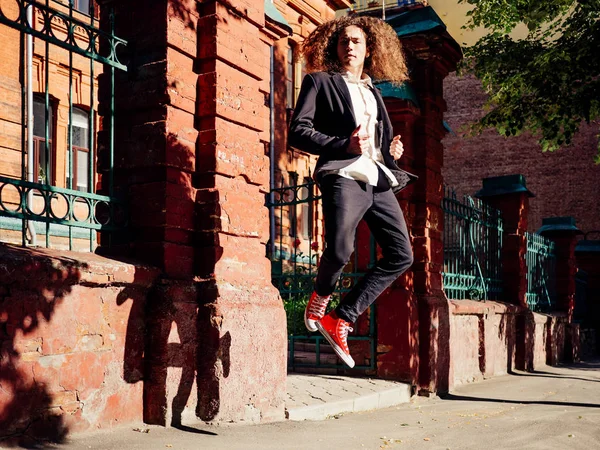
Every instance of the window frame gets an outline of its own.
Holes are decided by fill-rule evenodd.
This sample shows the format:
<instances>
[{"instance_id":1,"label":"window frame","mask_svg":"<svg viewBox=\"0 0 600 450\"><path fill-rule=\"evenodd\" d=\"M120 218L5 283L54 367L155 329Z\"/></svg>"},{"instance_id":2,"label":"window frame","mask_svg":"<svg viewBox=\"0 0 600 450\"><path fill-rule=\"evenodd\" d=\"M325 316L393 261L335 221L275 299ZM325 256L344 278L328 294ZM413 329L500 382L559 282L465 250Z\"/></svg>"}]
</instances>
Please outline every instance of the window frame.
<instances>
[{"instance_id":1,"label":"window frame","mask_svg":"<svg viewBox=\"0 0 600 450\"><path fill-rule=\"evenodd\" d=\"M49 104L51 115L51 132L48 140L49 146L50 170L50 177L46 176L45 184L56 186L56 138L57 128L58 100L54 97L50 95ZM45 151L45 136L38 136L33 134L33 155L34 165L33 169L34 177L34 182L41 183L39 176L41 151ZM39 102L45 107L45 93L35 93L33 97L33 103ZM35 111L34 113L34 125L35 123ZM35 124L33 132L35 131ZM45 117L42 119L45 121Z\"/></svg>"},{"instance_id":2,"label":"window frame","mask_svg":"<svg viewBox=\"0 0 600 450\"><path fill-rule=\"evenodd\" d=\"M95 174L94 170L90 173L88 172L88 184L85 190L80 190L78 187L78 159L80 150L88 154L88 169L89 167L89 159L91 156L91 148L77 146L72 143L71 142L73 170L73 181L72 179L71 189L82 192L92 192L91 188L94 186ZM87 116L85 122L87 127L88 137L90 132L89 123L91 111L86 105L73 105L73 111L78 110L85 114ZM68 154L69 150L67 145L65 152L65 159L67 166L65 172L65 186L68 186L69 175L68 158ZM92 139L92 146L95 146L95 139ZM70 127L75 127L72 123Z\"/></svg>"}]
</instances>

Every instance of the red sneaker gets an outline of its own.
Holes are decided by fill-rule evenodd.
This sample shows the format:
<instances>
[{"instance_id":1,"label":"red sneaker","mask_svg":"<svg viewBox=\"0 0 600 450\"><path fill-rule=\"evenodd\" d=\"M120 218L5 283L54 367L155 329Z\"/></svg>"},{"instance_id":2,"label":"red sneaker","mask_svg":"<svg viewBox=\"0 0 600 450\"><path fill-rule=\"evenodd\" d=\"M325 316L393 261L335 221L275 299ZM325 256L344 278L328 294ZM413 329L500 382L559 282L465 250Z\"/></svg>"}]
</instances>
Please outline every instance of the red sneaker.
<instances>
[{"instance_id":1,"label":"red sneaker","mask_svg":"<svg viewBox=\"0 0 600 450\"><path fill-rule=\"evenodd\" d=\"M316 322L322 319L325 314L326 308L330 300L331 296L321 296L314 292L313 292L308 302L305 310L304 317L306 327L309 331L313 332L317 331Z\"/></svg>"},{"instance_id":2,"label":"red sneaker","mask_svg":"<svg viewBox=\"0 0 600 450\"><path fill-rule=\"evenodd\" d=\"M352 330L349 323L344 320L339 318L334 311L332 311L321 319L316 325L318 329L331 345L336 353L350 368L354 367L355 363L349 352L347 341L348 332Z\"/></svg>"}]
</instances>

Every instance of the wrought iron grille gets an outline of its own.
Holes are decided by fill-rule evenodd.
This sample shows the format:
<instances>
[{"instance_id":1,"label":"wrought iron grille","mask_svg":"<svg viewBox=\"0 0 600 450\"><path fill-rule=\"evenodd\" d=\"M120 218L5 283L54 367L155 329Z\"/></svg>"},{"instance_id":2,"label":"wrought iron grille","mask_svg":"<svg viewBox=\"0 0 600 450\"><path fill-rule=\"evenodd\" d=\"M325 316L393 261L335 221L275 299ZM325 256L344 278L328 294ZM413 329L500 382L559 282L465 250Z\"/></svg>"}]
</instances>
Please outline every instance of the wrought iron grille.
<instances>
[{"instance_id":1,"label":"wrought iron grille","mask_svg":"<svg viewBox=\"0 0 600 450\"><path fill-rule=\"evenodd\" d=\"M318 265L324 246L324 233L321 209L321 197L317 192L317 187L312 179L302 184L274 188L268 196L266 205L271 211L272 228L268 251L272 266L272 283L279 289L287 315L289 367L292 370L299 367L326 368L348 368L338 361L330 346L319 333L309 333L304 326L304 309L312 292ZM350 348L353 354L357 353L364 356L356 358L357 364L353 369L360 370L373 370L375 366L376 344L375 319L375 309L374 305L369 309L367 319L357 325L348 338ZM352 258L341 275L328 309L334 308L339 302L344 293L350 291L365 271L359 268L367 269L371 267L376 259L376 246L372 237L367 248L356 248Z\"/></svg>"},{"instance_id":2,"label":"wrought iron grille","mask_svg":"<svg viewBox=\"0 0 600 450\"><path fill-rule=\"evenodd\" d=\"M554 242L540 235L526 232L525 235L527 243L526 263L527 267L527 282L528 286L526 296L527 304L532 311L541 312L551 311L555 307L556 293L556 281L555 277L556 259Z\"/></svg>"},{"instance_id":3,"label":"wrought iron grille","mask_svg":"<svg viewBox=\"0 0 600 450\"><path fill-rule=\"evenodd\" d=\"M353 7L349 9L353 11L358 11L373 10L385 8L390 8L398 6L404 6L411 5L419 3L424 3L424 0L355 0Z\"/></svg>"},{"instance_id":4,"label":"wrought iron grille","mask_svg":"<svg viewBox=\"0 0 600 450\"><path fill-rule=\"evenodd\" d=\"M11 28L5 35L14 33L15 39L3 43L5 55L12 55L13 60L1 62L15 68L12 72L4 70L0 87L0 97L10 99L12 110L20 110L20 117L11 117L0 111L0 129L5 129L4 161L0 162L0 241L34 245L42 238L46 247L93 251L97 243L97 231L110 232L126 227L127 215L125 203L115 196L113 177L114 155L114 70L127 70L117 56L127 43L114 35L114 15L108 11L108 31L100 30L98 22L98 6L91 0L50 1L28 0L13 0L0 3L0 25ZM96 192L98 181L96 135L101 126L98 119L97 86L99 72L106 78L110 100L102 115L102 132L107 135L103 145L108 166L103 181L105 192ZM111 245L109 232L107 242L102 245Z\"/></svg>"},{"instance_id":5,"label":"wrought iron grille","mask_svg":"<svg viewBox=\"0 0 600 450\"><path fill-rule=\"evenodd\" d=\"M444 248L443 286L449 299L500 300L502 293L502 276L501 259L503 224L500 211L479 200L466 195L460 200L455 191L445 186L442 206L444 213L444 232L443 236Z\"/></svg>"}]
</instances>

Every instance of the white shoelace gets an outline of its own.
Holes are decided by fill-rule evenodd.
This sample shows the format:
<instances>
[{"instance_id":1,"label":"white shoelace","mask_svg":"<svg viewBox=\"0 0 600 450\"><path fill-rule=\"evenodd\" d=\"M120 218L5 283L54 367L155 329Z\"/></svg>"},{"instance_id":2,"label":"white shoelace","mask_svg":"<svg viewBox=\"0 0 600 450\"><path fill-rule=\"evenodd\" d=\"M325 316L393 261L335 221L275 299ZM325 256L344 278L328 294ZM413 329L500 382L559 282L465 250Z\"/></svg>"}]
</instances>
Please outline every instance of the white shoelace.
<instances>
[{"instance_id":1,"label":"white shoelace","mask_svg":"<svg viewBox=\"0 0 600 450\"><path fill-rule=\"evenodd\" d=\"M315 315L319 317L323 317L325 313L327 305L328 305L330 298L329 296L324 297L317 295L315 297L309 306L308 312Z\"/></svg>"},{"instance_id":2,"label":"white shoelace","mask_svg":"<svg viewBox=\"0 0 600 450\"><path fill-rule=\"evenodd\" d=\"M346 342L346 348L347 346L347 339L348 333L353 331L353 328L346 322L344 321L340 323L339 328L339 335L345 344Z\"/></svg>"}]
</instances>

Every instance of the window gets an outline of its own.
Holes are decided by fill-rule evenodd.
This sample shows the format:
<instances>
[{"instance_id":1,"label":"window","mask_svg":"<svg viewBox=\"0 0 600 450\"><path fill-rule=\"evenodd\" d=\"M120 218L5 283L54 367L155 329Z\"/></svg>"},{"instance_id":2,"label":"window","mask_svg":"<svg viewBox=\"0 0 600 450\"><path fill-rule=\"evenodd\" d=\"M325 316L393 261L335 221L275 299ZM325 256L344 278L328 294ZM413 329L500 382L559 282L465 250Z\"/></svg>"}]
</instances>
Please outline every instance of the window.
<instances>
[{"instance_id":1,"label":"window","mask_svg":"<svg viewBox=\"0 0 600 450\"><path fill-rule=\"evenodd\" d=\"M313 214L313 204L312 200L313 194L313 188L311 177L304 177L303 184L304 186L299 191L299 198L305 202L301 204L301 233L303 238L308 239L312 238Z\"/></svg>"},{"instance_id":2,"label":"window","mask_svg":"<svg viewBox=\"0 0 600 450\"><path fill-rule=\"evenodd\" d=\"M90 4L91 0L72 0L72 2L74 9L85 14L90 14Z\"/></svg>"},{"instance_id":3,"label":"window","mask_svg":"<svg viewBox=\"0 0 600 450\"><path fill-rule=\"evenodd\" d=\"M293 48L289 46L288 51L286 69L286 108L290 109L294 107L295 100L294 95L294 75L295 65Z\"/></svg>"},{"instance_id":4,"label":"window","mask_svg":"<svg viewBox=\"0 0 600 450\"><path fill-rule=\"evenodd\" d=\"M289 222L289 237L297 237L297 198L290 198L291 203L289 206L289 214L288 218ZM299 178L297 172L289 172L289 186L291 187L290 192L295 192L295 188L297 187Z\"/></svg>"},{"instance_id":5,"label":"window","mask_svg":"<svg viewBox=\"0 0 600 450\"><path fill-rule=\"evenodd\" d=\"M295 61L295 65L294 88L294 105L299 95L303 79L306 74L306 66L305 62L303 58Z\"/></svg>"},{"instance_id":6,"label":"window","mask_svg":"<svg viewBox=\"0 0 600 450\"><path fill-rule=\"evenodd\" d=\"M78 108L74 108L72 114L72 138L73 178L71 188L81 191L88 192L90 187L89 164L89 114L85 111ZM67 186L69 186L69 178L70 174L69 159L67 154Z\"/></svg>"},{"instance_id":7,"label":"window","mask_svg":"<svg viewBox=\"0 0 600 450\"><path fill-rule=\"evenodd\" d=\"M33 107L34 124L33 128L34 174L34 181L41 183L54 184L53 173L54 151L52 138L53 134L54 113L52 104L49 105L48 114L48 130L46 135L46 114L45 101L38 97L34 98Z\"/></svg>"}]
</instances>

